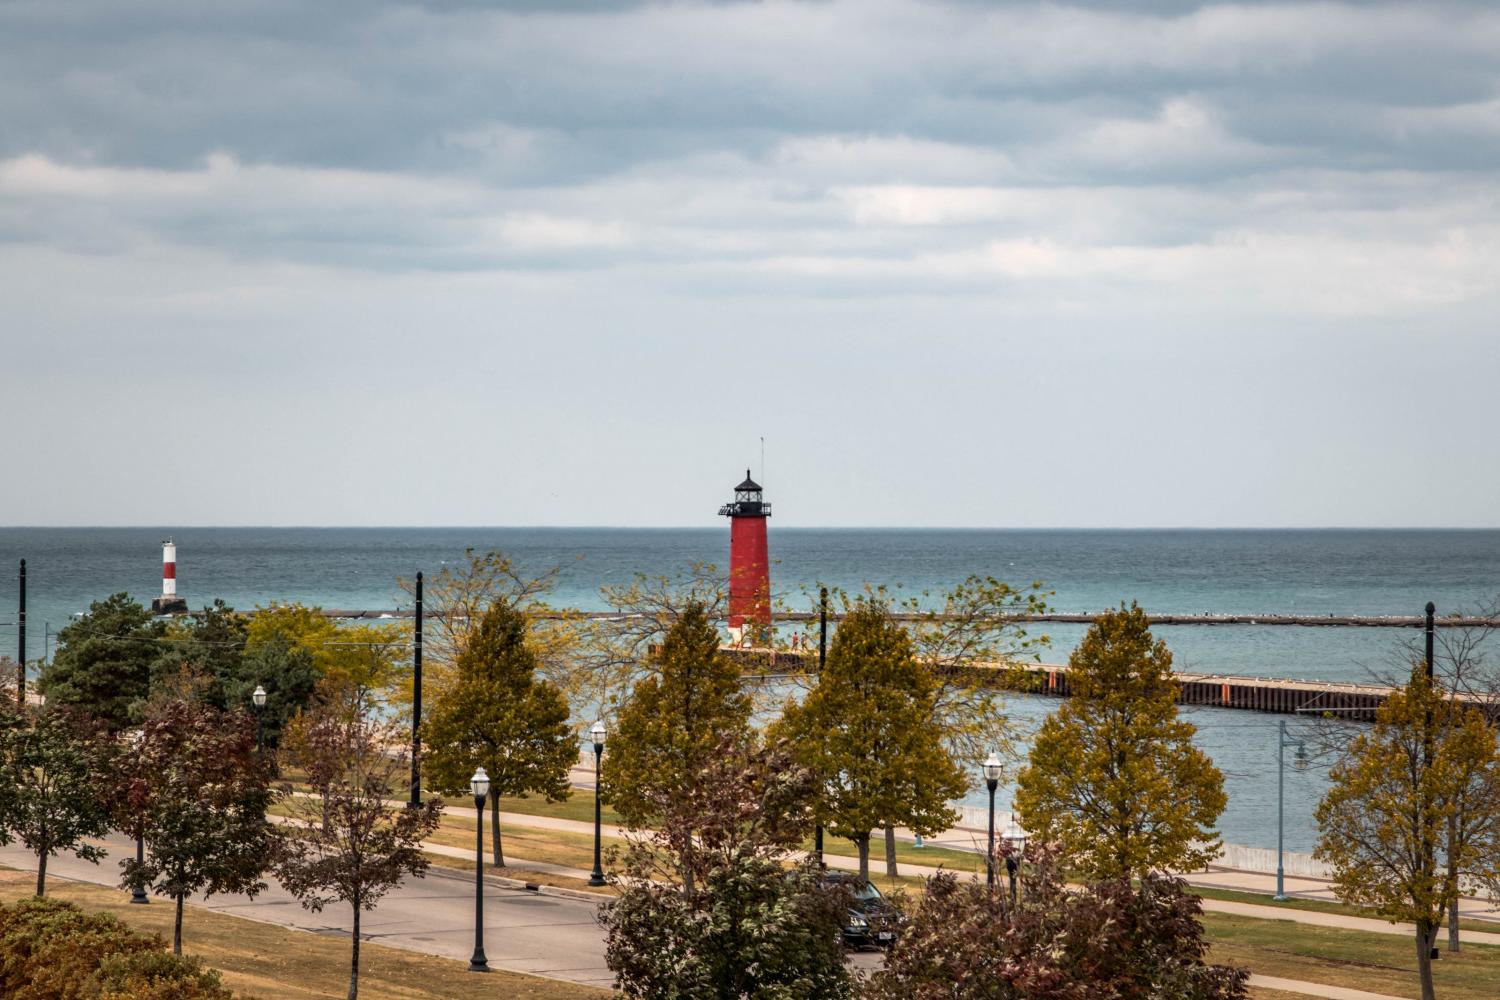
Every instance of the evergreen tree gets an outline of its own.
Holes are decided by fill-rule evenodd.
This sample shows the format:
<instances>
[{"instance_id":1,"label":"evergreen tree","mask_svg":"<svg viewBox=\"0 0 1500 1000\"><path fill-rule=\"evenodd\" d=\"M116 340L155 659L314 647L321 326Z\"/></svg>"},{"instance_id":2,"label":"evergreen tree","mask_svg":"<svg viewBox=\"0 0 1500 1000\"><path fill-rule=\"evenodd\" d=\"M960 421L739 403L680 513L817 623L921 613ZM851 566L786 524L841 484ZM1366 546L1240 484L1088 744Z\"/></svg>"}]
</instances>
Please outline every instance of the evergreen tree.
<instances>
[{"instance_id":1,"label":"evergreen tree","mask_svg":"<svg viewBox=\"0 0 1500 1000\"><path fill-rule=\"evenodd\" d=\"M650 657L654 673L638 682L620 712L610 750L603 763L603 794L619 815L632 827L643 827L659 814L654 801L687 788L726 735L737 736L747 733L752 701L742 689L739 666L720 653L720 637L700 603L689 604Z\"/></svg>"},{"instance_id":2,"label":"evergreen tree","mask_svg":"<svg viewBox=\"0 0 1500 1000\"><path fill-rule=\"evenodd\" d=\"M474 768L483 766L490 778L493 862L497 867L505 865L499 821L501 796L536 793L556 802L570 795L569 770L578 761L578 746L569 725L569 709L564 695L554 684L536 677L537 660L527 643L528 624L523 614L502 601L490 606L476 628L470 631L457 657L452 682L441 692L423 728L428 749L422 762L435 788L446 794L466 794Z\"/></svg>"},{"instance_id":3,"label":"evergreen tree","mask_svg":"<svg viewBox=\"0 0 1500 1000\"><path fill-rule=\"evenodd\" d=\"M771 733L792 745L800 762L821 778L820 819L834 834L852 839L858 847L861 877L867 877L871 830L882 825L904 825L921 834L933 835L949 827L958 816L947 804L964 793L966 777L950 756L934 714L940 686L932 671L915 657L910 637L881 603L867 601L856 604L843 620L830 645L826 666L802 704L789 703Z\"/></svg>"},{"instance_id":4,"label":"evergreen tree","mask_svg":"<svg viewBox=\"0 0 1500 1000\"><path fill-rule=\"evenodd\" d=\"M51 705L69 705L105 722L114 731L130 725L132 709L148 695L152 664L160 655L165 626L125 593L117 593L102 601L92 603L88 612L62 629L58 636L59 647L53 662L42 671L38 686Z\"/></svg>"},{"instance_id":5,"label":"evergreen tree","mask_svg":"<svg viewBox=\"0 0 1500 1000\"><path fill-rule=\"evenodd\" d=\"M207 680L202 696L205 701L222 710L233 706L227 705L224 680L239 673L245 650L246 630L245 620L221 599L183 619L174 620L168 626L157 656L150 669L152 690L171 684L175 676L187 669ZM136 704L132 713L135 718L143 718L144 705Z\"/></svg>"},{"instance_id":6,"label":"evergreen tree","mask_svg":"<svg viewBox=\"0 0 1500 1000\"><path fill-rule=\"evenodd\" d=\"M1018 782L1016 805L1026 828L1037 841L1057 844L1069 863L1095 878L1139 877L1154 871L1193 870L1216 857L1220 843L1213 827L1226 803L1222 773L1191 743L1196 727L1177 718L1178 689L1171 672L1172 657L1164 642L1153 640L1145 613L1135 605L1101 615L1069 659L1070 697L1042 726Z\"/></svg>"}]
</instances>

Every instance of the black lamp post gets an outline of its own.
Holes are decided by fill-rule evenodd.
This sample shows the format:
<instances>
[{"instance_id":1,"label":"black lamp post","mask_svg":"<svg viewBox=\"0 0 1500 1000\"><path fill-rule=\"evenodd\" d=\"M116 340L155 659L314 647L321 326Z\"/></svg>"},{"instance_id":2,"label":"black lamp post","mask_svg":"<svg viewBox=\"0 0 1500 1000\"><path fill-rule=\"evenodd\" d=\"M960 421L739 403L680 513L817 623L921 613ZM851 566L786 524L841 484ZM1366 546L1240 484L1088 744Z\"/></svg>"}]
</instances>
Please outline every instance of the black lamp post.
<instances>
[{"instance_id":1,"label":"black lamp post","mask_svg":"<svg viewBox=\"0 0 1500 1000\"><path fill-rule=\"evenodd\" d=\"M1025 832L1012 821L1006 831L1005 838L1009 848L1006 858L1006 865L1008 874L1010 906L1013 910L1017 903L1017 874L1021 857L1024 849L1027 838Z\"/></svg>"},{"instance_id":2,"label":"black lamp post","mask_svg":"<svg viewBox=\"0 0 1500 1000\"><path fill-rule=\"evenodd\" d=\"M1001 772L1001 762L992 754L983 762L982 769L988 790L989 800L987 861L987 883L992 891L995 880L994 852L995 848L995 796Z\"/></svg>"},{"instance_id":3,"label":"black lamp post","mask_svg":"<svg viewBox=\"0 0 1500 1000\"><path fill-rule=\"evenodd\" d=\"M591 730L595 760L595 811L594 866L587 884L591 886L604 886L606 882L602 868L602 841L601 836L602 828L601 783L601 762L607 730L602 720L595 723Z\"/></svg>"},{"instance_id":4,"label":"black lamp post","mask_svg":"<svg viewBox=\"0 0 1500 1000\"><path fill-rule=\"evenodd\" d=\"M150 900L143 883L136 881L132 888L132 893L129 901L131 904L146 905ZM137 816L137 821L140 825L136 839L136 860L138 866L142 866L144 862L144 845L143 834L144 816ZM144 730L136 730L134 736L134 747L138 753L141 749L145 735Z\"/></svg>"},{"instance_id":5,"label":"black lamp post","mask_svg":"<svg viewBox=\"0 0 1500 1000\"><path fill-rule=\"evenodd\" d=\"M1283 850L1284 844L1284 750L1289 745L1295 746L1294 767L1299 771L1308 769L1309 762L1305 746L1301 741L1288 739L1286 720L1280 720L1279 725L1278 756L1278 836L1275 902L1283 902L1287 900L1284 890Z\"/></svg>"},{"instance_id":6,"label":"black lamp post","mask_svg":"<svg viewBox=\"0 0 1500 1000\"><path fill-rule=\"evenodd\" d=\"M262 686L257 685L252 695L252 701L255 708L257 723L257 753L263 753L263 712L267 699L267 694Z\"/></svg>"},{"instance_id":7,"label":"black lamp post","mask_svg":"<svg viewBox=\"0 0 1500 1000\"><path fill-rule=\"evenodd\" d=\"M471 792L474 797L476 808L476 897L475 946L468 968L469 972L489 972L489 968L483 946L483 868L484 848L483 844L484 808L490 788L490 781L484 768L479 766L471 779Z\"/></svg>"}]
</instances>

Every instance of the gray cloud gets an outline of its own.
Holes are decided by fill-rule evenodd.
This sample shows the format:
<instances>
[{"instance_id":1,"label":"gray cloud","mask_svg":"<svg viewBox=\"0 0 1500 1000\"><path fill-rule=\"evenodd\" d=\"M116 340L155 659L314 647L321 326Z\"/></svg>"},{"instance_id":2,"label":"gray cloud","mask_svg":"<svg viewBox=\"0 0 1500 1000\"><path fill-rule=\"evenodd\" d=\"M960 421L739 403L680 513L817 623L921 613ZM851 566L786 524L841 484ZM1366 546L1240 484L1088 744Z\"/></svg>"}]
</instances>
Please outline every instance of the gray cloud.
<instances>
[{"instance_id":1,"label":"gray cloud","mask_svg":"<svg viewBox=\"0 0 1500 1000\"><path fill-rule=\"evenodd\" d=\"M20 0L0 6L0 278L9 303L2 405L50 408L27 448L117 462L85 445L106 406L145 421L137 393L155 378L184 385L205 425L282 435L387 410L388 394L424 393L437 421L484 429L524 421L576 450L509 440L505 447L565 487L587 490L572 462L601 426L702 452L767 431L812 452L808 427L884 410L892 395L921 401L922 413L849 434L838 480L883 476L880 449L895 448L936 478L991 450L992 397L1047 415L1050 436L1078 451L1133 412L1152 435L1183 430L1173 399L1203 415L1199 455L1217 437L1282 446L1260 453L1269 481L1306 495L1300 503L1217 461L1223 496L1203 486L1177 496L1142 471L1131 506L1077 498L1081 473L1058 458L1025 484L1001 470L977 479L1012 507L910 485L867 519L893 522L920 508L949 523L1330 523L1343 501L1360 524L1420 519L1421 495L1387 482L1387 456L1367 455L1338 486L1317 481L1321 396L1336 395L1397 450L1412 447L1384 401L1422 338L1435 336L1470 380L1500 368L1490 330L1500 274L1500 17L1488 3L920 3L911 0L733 3L590 2L302 4ZM419 493L348 499L312 465L298 467L308 496L260 517L231 490L244 476L228 458L207 460L216 484L200 487L198 520L598 520L588 510L484 472L477 500L454 478L431 509ZM58 483L13 519L108 520L65 462ZM1468 480L1443 523L1494 519L1500 474L1463 462ZM1458 394L1444 401L1455 463L1487 418ZM666 474L651 509L669 524L687 519L686 480ZM838 520L837 482L799 499L807 521ZM1287 342L1303 342L1324 382L1287 376ZM743 413L724 409L721 388L732 378L755 388ZM122 472L134 514L150 518L147 481ZM245 455L264 478L275 450L258 441ZM594 463L639 476L628 449ZM465 450L435 446L434 462L466 463ZM1178 483L1197 474L1189 459L1173 458ZM1348 342L1366 374L1337 362ZM213 453L206 428L193 454Z\"/></svg>"}]
</instances>

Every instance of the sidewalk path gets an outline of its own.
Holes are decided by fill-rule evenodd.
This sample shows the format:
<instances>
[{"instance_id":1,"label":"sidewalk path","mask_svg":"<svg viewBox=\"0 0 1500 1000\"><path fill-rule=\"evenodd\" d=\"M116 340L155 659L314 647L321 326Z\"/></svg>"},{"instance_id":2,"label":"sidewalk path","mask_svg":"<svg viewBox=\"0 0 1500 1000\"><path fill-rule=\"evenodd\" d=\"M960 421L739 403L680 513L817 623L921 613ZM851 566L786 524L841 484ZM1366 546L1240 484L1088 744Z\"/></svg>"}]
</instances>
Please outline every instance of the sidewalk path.
<instances>
[{"instance_id":1,"label":"sidewalk path","mask_svg":"<svg viewBox=\"0 0 1500 1000\"><path fill-rule=\"evenodd\" d=\"M1202 903L1204 911L1264 919L1285 920L1313 925L1409 937L1415 932L1411 924L1393 924L1380 919L1298 909L1270 903L1259 904L1203 898ZM1269 896L1274 888L1274 876L1269 876L1271 885L1256 889L1267 877L1260 873L1234 872L1227 870L1212 870L1207 873L1195 873L1183 876L1189 884L1206 887L1228 888L1249 892L1260 891ZM593 823L509 812L504 819L512 826L589 834L593 833ZM1327 884L1314 879L1286 879L1289 894L1305 898L1320 898ZM1485 900L1465 899L1464 917L1493 918L1495 910ZM1461 940L1473 943L1500 945L1500 930L1480 932L1465 929ZM825 853L824 861L831 868L857 872L857 858ZM942 869L903 862L899 867L903 876L928 877ZM623 837L623 831L617 826L605 825L601 830L604 837ZM510 867L524 868L527 863L508 857ZM941 846L962 850L950 841ZM458 811L447 815L462 816L468 814ZM928 840L927 845L938 846L934 841Z\"/></svg>"},{"instance_id":2,"label":"sidewalk path","mask_svg":"<svg viewBox=\"0 0 1500 1000\"><path fill-rule=\"evenodd\" d=\"M487 883L485 948L492 966L608 989L614 980L604 961L604 937L595 919L598 903L577 892L573 898L546 896ZM472 947L474 886L473 877L433 868L426 879L411 880L391 892L361 923L366 939L398 948L460 960L468 958ZM253 900L236 895L194 900L194 905L228 914L321 934L349 934L347 908L331 907L318 915L305 910L272 880L268 890ZM1253 974L1250 985L1329 1000L1408 1000L1400 997ZM51 859L48 877L116 886L119 872L110 859L99 865L66 856ZM35 870L35 856L17 845L0 848L0 863L21 870ZM515 859L507 866L586 878L588 873L561 866ZM100 842L116 858L130 856L134 843L118 837ZM878 967L879 953L863 952L851 955L851 963L866 973ZM423 849L435 854L470 860L472 851L429 843ZM184 929L187 951L192 952L192 918ZM1287 912L1269 907L1252 907L1285 919ZM826 856L831 864L852 860Z\"/></svg>"},{"instance_id":3,"label":"sidewalk path","mask_svg":"<svg viewBox=\"0 0 1500 1000\"><path fill-rule=\"evenodd\" d=\"M1280 978L1252 974L1249 979L1249 986L1301 994L1335 1000L1407 1000L1403 998L1343 987L1330 986Z\"/></svg>"}]
</instances>

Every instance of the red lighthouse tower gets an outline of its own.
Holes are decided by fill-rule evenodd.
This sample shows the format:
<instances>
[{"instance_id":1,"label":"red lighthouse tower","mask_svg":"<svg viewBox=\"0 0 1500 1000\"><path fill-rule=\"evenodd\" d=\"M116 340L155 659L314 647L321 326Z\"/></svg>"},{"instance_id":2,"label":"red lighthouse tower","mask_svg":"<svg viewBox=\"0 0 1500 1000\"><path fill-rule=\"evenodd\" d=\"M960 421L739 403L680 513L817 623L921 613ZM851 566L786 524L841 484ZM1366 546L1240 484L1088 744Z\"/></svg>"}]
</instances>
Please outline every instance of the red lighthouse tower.
<instances>
[{"instance_id":1,"label":"red lighthouse tower","mask_svg":"<svg viewBox=\"0 0 1500 1000\"><path fill-rule=\"evenodd\" d=\"M771 624L770 578L766 519L771 515L771 503L764 502L762 487L752 480L747 469L745 480L735 488L734 501L721 507L718 514L731 518L731 535L729 597L729 628L736 631L742 629L748 619L755 627L755 633L768 631Z\"/></svg>"}]
</instances>

